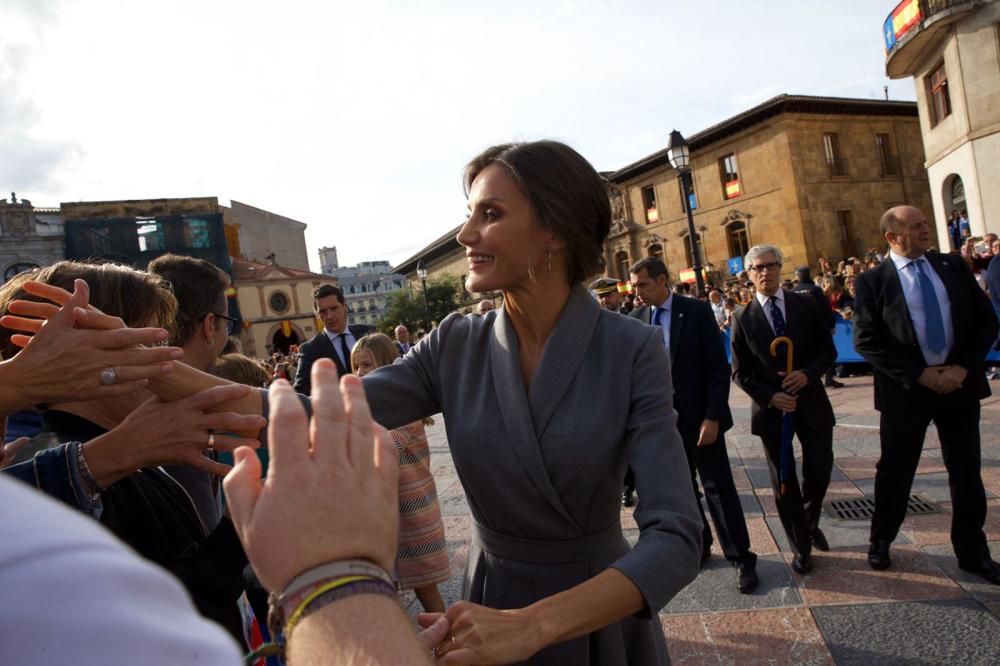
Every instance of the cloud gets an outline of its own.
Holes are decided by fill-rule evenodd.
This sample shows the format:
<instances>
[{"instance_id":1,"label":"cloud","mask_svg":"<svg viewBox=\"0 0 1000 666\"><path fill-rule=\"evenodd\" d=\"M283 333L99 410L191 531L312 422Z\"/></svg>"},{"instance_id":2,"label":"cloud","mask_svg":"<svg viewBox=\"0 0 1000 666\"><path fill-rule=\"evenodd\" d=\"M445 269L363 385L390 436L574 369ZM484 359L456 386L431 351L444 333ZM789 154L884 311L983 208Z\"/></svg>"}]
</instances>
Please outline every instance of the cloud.
<instances>
[{"instance_id":1,"label":"cloud","mask_svg":"<svg viewBox=\"0 0 1000 666\"><path fill-rule=\"evenodd\" d=\"M36 132L43 110L23 93L22 81L30 61L45 45L41 27L44 23L55 21L60 2L56 0L8 0L0 13L0 23L5 27L0 36L0 145L0 189L21 192L30 197L55 194L59 189L59 171L78 157L82 151L71 141L40 137Z\"/></svg>"}]
</instances>

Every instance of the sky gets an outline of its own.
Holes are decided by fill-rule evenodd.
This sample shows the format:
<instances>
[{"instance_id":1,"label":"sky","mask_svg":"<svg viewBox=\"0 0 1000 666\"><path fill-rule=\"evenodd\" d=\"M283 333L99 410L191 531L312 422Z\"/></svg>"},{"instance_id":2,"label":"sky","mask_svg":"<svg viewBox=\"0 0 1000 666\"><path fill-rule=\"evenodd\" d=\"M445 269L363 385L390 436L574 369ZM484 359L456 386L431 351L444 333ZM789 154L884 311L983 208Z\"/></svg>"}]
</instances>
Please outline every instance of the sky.
<instances>
[{"instance_id":1,"label":"sky","mask_svg":"<svg viewBox=\"0 0 1000 666\"><path fill-rule=\"evenodd\" d=\"M663 148L672 128L688 136L781 93L871 98L915 99L913 81L886 79L881 28L895 1L712 0L606 1L588 0L410 1L103 0L0 0L0 192L14 191L39 206L58 206L59 202L203 196L239 201L308 223L306 238L313 269L318 269L318 247L337 246L341 266L385 258L396 265L461 222L465 215L461 168L482 149L500 142L553 138L574 146L600 171L617 169Z\"/></svg>"}]
</instances>

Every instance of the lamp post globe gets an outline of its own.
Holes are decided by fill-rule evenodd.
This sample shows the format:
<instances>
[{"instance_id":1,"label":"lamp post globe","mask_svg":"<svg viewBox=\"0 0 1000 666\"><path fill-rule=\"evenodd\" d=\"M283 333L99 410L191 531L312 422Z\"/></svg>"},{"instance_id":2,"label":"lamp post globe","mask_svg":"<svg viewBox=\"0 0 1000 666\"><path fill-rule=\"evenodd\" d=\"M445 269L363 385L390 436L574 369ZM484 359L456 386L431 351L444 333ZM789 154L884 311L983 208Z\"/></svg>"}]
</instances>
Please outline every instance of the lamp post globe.
<instances>
[{"instance_id":1,"label":"lamp post globe","mask_svg":"<svg viewBox=\"0 0 1000 666\"><path fill-rule=\"evenodd\" d=\"M683 136L678 130L674 129L670 134L667 147L667 157L672 167L677 171L684 195L684 206L687 214L688 232L691 247L692 261L692 268L695 274L697 297L705 292L702 264L699 249L699 237L695 229L691 204L692 186L692 176L690 168L690 151L687 143Z\"/></svg>"}]
</instances>

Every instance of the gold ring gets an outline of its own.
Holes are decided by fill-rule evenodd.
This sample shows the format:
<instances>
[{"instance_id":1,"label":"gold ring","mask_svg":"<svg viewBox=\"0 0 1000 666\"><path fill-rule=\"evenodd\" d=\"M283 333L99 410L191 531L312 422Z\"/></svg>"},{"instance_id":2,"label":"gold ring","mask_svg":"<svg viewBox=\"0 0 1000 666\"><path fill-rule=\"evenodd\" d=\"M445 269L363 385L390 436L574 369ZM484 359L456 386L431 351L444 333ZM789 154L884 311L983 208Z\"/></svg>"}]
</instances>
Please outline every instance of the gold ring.
<instances>
[{"instance_id":1,"label":"gold ring","mask_svg":"<svg viewBox=\"0 0 1000 666\"><path fill-rule=\"evenodd\" d=\"M440 644L433 649L432 654L436 659L442 657L457 647L457 641L454 635L449 634L449 641L446 646Z\"/></svg>"},{"instance_id":2,"label":"gold ring","mask_svg":"<svg viewBox=\"0 0 1000 666\"><path fill-rule=\"evenodd\" d=\"M209 432L209 436L208 440L207 449L210 454L215 452L214 446L215 442L215 435L214 431L210 430Z\"/></svg>"}]
</instances>

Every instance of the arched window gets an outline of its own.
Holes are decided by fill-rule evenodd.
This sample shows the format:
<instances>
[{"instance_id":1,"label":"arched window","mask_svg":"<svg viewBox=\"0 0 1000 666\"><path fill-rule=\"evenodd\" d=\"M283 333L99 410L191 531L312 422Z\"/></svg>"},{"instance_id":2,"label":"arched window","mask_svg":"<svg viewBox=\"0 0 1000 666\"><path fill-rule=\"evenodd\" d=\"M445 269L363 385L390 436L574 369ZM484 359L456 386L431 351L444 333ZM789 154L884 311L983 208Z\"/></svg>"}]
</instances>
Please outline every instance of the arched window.
<instances>
[{"instance_id":1,"label":"arched window","mask_svg":"<svg viewBox=\"0 0 1000 666\"><path fill-rule=\"evenodd\" d=\"M965 208L966 204L966 198L964 184L960 176L956 175L952 179L950 196L952 208L961 210Z\"/></svg>"},{"instance_id":2,"label":"arched window","mask_svg":"<svg viewBox=\"0 0 1000 666\"><path fill-rule=\"evenodd\" d=\"M745 222L737 221L729 224L726 229L729 252L729 257L741 257L745 256L750 247L747 229Z\"/></svg>"},{"instance_id":3,"label":"arched window","mask_svg":"<svg viewBox=\"0 0 1000 666\"><path fill-rule=\"evenodd\" d=\"M654 243L648 247L647 252L649 257L657 257L663 259L664 254L662 245L658 243Z\"/></svg>"},{"instance_id":4,"label":"arched window","mask_svg":"<svg viewBox=\"0 0 1000 666\"><path fill-rule=\"evenodd\" d=\"M627 251L621 250L615 256L615 263L618 269L618 277L622 280L628 280L629 276L629 269L631 265Z\"/></svg>"}]
</instances>

